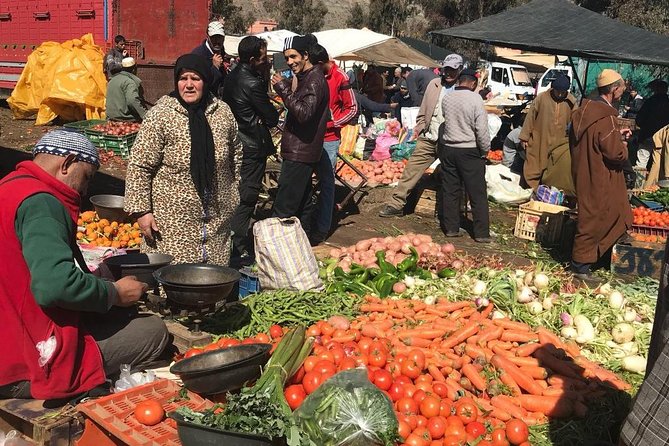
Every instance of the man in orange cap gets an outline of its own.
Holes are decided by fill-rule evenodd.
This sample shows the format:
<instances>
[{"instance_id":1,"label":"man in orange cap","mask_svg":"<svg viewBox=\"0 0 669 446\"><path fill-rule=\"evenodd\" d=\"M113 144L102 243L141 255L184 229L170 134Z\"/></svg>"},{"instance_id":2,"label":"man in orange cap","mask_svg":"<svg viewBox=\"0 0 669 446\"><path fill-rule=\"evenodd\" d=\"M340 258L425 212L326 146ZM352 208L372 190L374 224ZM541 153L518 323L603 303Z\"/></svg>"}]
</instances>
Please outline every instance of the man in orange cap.
<instances>
[{"instance_id":1,"label":"man in orange cap","mask_svg":"<svg viewBox=\"0 0 669 446\"><path fill-rule=\"evenodd\" d=\"M590 279L591 266L607 255L619 238L625 234L632 224L632 215L627 195L623 166L628 158L627 144L623 141L631 135L630 129L618 129L617 125L618 109L611 104L619 100L625 90L625 84L620 74L610 69L604 69L597 79L597 84L599 96L593 100L584 99L580 108L573 112L570 136L570 145L572 153L572 170L578 203L578 221L572 256L572 265L576 277L583 280Z\"/></svg>"}]
</instances>

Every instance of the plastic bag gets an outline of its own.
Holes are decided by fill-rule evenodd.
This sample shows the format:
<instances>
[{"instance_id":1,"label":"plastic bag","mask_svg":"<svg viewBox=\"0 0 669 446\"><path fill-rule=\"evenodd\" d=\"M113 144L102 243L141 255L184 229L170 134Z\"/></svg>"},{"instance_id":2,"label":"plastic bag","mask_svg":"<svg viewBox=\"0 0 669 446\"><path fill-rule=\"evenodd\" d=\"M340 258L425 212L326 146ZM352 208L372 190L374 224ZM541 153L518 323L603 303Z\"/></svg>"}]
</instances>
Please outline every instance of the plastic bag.
<instances>
[{"instance_id":1,"label":"plastic bag","mask_svg":"<svg viewBox=\"0 0 669 446\"><path fill-rule=\"evenodd\" d=\"M44 367L52 357L56 349L57 345L57 341L55 336L50 336L47 340L43 341L39 341L36 345L37 350L40 354L40 359L39 357L38 363L40 367Z\"/></svg>"},{"instance_id":2,"label":"plastic bag","mask_svg":"<svg viewBox=\"0 0 669 446\"><path fill-rule=\"evenodd\" d=\"M121 392L129 389L135 387L155 381L156 377L153 371L131 373L131 366L128 364L122 364L120 368L121 372L119 378L115 383L114 388L114 392Z\"/></svg>"},{"instance_id":3,"label":"plastic bag","mask_svg":"<svg viewBox=\"0 0 669 446\"><path fill-rule=\"evenodd\" d=\"M385 160L390 158L390 147L398 143L398 139L397 138L386 133L383 133L377 136L375 149L370 158L371 160L380 161Z\"/></svg>"},{"instance_id":4,"label":"plastic bag","mask_svg":"<svg viewBox=\"0 0 669 446\"><path fill-rule=\"evenodd\" d=\"M76 121L86 119L102 119L105 109L106 81L103 69L104 52L94 42L92 34L87 34L78 39L69 40L63 43L45 42L31 53L20 77L8 101L15 118L24 119L37 114L35 125L47 124L59 116L66 121Z\"/></svg>"},{"instance_id":5,"label":"plastic bag","mask_svg":"<svg viewBox=\"0 0 669 446\"><path fill-rule=\"evenodd\" d=\"M393 446L398 439L398 423L392 404L388 397L368 380L367 371L363 367L340 372L325 382L313 393L309 395L294 413L296 421L313 442L321 446Z\"/></svg>"},{"instance_id":6,"label":"plastic bag","mask_svg":"<svg viewBox=\"0 0 669 446\"><path fill-rule=\"evenodd\" d=\"M393 161L399 161L405 159L409 159L413 153L417 144L417 141L409 141L394 145L390 147L391 153L391 157Z\"/></svg>"},{"instance_id":7,"label":"plastic bag","mask_svg":"<svg viewBox=\"0 0 669 446\"><path fill-rule=\"evenodd\" d=\"M27 441L22 438L20 433L15 430L11 430L6 434L0 430L0 446L29 446L33 444L33 443Z\"/></svg>"}]
</instances>

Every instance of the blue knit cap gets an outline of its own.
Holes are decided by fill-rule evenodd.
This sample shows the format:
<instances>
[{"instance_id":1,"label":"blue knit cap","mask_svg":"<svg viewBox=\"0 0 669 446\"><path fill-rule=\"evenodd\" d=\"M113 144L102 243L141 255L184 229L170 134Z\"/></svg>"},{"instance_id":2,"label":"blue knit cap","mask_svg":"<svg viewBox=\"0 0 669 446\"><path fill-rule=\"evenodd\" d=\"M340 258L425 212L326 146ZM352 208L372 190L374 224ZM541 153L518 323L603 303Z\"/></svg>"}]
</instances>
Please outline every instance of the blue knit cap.
<instances>
[{"instance_id":1,"label":"blue knit cap","mask_svg":"<svg viewBox=\"0 0 669 446\"><path fill-rule=\"evenodd\" d=\"M100 164L98 153L98 149L83 135L74 131L62 129L58 129L46 133L37 143L33 149L33 157L39 153L43 153L65 157L71 154L75 155L77 160L91 164L99 168Z\"/></svg>"},{"instance_id":2,"label":"blue knit cap","mask_svg":"<svg viewBox=\"0 0 669 446\"><path fill-rule=\"evenodd\" d=\"M570 82L571 84L569 77L566 76L562 74L560 74L552 81L551 86L553 89L563 91L568 91L570 88Z\"/></svg>"}]
</instances>

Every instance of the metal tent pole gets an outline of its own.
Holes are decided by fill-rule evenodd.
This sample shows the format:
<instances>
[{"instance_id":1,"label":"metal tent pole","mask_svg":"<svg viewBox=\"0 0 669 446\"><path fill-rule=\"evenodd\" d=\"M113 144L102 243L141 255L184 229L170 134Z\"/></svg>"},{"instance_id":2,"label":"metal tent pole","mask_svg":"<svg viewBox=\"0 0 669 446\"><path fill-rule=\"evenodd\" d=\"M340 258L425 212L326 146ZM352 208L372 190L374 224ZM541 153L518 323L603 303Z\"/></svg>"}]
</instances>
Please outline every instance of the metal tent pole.
<instances>
[{"instance_id":1,"label":"metal tent pole","mask_svg":"<svg viewBox=\"0 0 669 446\"><path fill-rule=\"evenodd\" d=\"M585 90L584 86L581 81L576 67L573 58L570 56L568 56L569 63L572 68L577 85L581 94L581 97L584 98L585 96ZM586 79L587 77L587 61L586 63Z\"/></svg>"}]
</instances>

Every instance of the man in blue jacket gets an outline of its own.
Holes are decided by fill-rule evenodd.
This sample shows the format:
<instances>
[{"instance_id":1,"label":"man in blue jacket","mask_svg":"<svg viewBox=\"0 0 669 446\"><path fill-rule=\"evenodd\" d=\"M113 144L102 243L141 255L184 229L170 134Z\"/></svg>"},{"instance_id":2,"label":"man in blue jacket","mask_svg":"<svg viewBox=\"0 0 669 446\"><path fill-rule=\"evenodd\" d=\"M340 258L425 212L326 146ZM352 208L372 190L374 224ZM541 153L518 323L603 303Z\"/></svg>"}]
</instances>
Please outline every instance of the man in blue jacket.
<instances>
[{"instance_id":1,"label":"man in blue jacket","mask_svg":"<svg viewBox=\"0 0 669 446\"><path fill-rule=\"evenodd\" d=\"M209 23L207 30L207 37L201 45L192 50L192 54L197 54L202 56L209 62L211 71L211 77L212 81L210 89L217 97L222 98L223 84L227 71L225 63L225 52L224 48L225 34L223 23L217 20Z\"/></svg>"}]
</instances>

